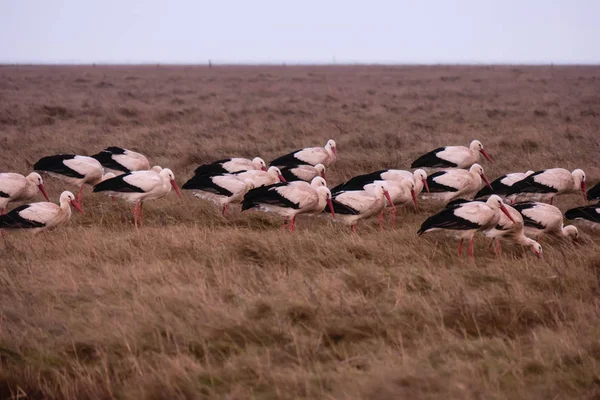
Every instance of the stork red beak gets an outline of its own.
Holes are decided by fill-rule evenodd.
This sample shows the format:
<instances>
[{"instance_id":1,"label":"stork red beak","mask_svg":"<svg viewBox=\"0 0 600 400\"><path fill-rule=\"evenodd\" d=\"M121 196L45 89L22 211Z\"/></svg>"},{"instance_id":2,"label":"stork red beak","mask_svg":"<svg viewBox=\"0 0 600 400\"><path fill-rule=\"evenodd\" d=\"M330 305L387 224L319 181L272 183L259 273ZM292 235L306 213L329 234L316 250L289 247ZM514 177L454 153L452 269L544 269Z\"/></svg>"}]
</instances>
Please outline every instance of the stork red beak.
<instances>
[{"instance_id":1,"label":"stork red beak","mask_svg":"<svg viewBox=\"0 0 600 400\"><path fill-rule=\"evenodd\" d=\"M49 196L48 198L47 192L46 192L43 184L39 184L38 186L40 191L41 191L43 195L47 201L50 201Z\"/></svg>"},{"instance_id":2,"label":"stork red beak","mask_svg":"<svg viewBox=\"0 0 600 400\"><path fill-rule=\"evenodd\" d=\"M585 181L582 181L581 184L581 189L585 203L586 202L588 201L586 192L586 188Z\"/></svg>"},{"instance_id":3,"label":"stork red beak","mask_svg":"<svg viewBox=\"0 0 600 400\"><path fill-rule=\"evenodd\" d=\"M326 179L325 173L324 169L321 173L321 177L324 179Z\"/></svg>"},{"instance_id":4,"label":"stork red beak","mask_svg":"<svg viewBox=\"0 0 600 400\"><path fill-rule=\"evenodd\" d=\"M480 151L485 158L491 163L493 164L494 163L490 156L489 155L486 151L487 150L484 149L480 150Z\"/></svg>"},{"instance_id":5,"label":"stork red beak","mask_svg":"<svg viewBox=\"0 0 600 400\"><path fill-rule=\"evenodd\" d=\"M390 207L394 208L394 205L392 201L388 191L386 191L388 190L384 191L384 195L387 199L390 205Z\"/></svg>"},{"instance_id":6,"label":"stork red beak","mask_svg":"<svg viewBox=\"0 0 600 400\"><path fill-rule=\"evenodd\" d=\"M279 177L280 181L285 183L287 182L285 178L280 174Z\"/></svg>"},{"instance_id":7,"label":"stork red beak","mask_svg":"<svg viewBox=\"0 0 600 400\"><path fill-rule=\"evenodd\" d=\"M77 201L71 199L70 204L81 213L83 214L84 213L80 205Z\"/></svg>"},{"instance_id":8,"label":"stork red beak","mask_svg":"<svg viewBox=\"0 0 600 400\"><path fill-rule=\"evenodd\" d=\"M262 166L261 169L263 171L267 171L267 170L266 166Z\"/></svg>"},{"instance_id":9,"label":"stork red beak","mask_svg":"<svg viewBox=\"0 0 600 400\"><path fill-rule=\"evenodd\" d=\"M335 157L336 156L337 158L337 151L335 147L332 147L331 149Z\"/></svg>"},{"instance_id":10,"label":"stork red beak","mask_svg":"<svg viewBox=\"0 0 600 400\"><path fill-rule=\"evenodd\" d=\"M493 189L490 183L484 174L481 174L481 176L487 186L492 190L493 190Z\"/></svg>"},{"instance_id":11,"label":"stork red beak","mask_svg":"<svg viewBox=\"0 0 600 400\"><path fill-rule=\"evenodd\" d=\"M515 223L514 219L513 218L508 211L504 205L500 205L502 206L500 207L503 213L514 223Z\"/></svg>"},{"instance_id":12,"label":"stork red beak","mask_svg":"<svg viewBox=\"0 0 600 400\"><path fill-rule=\"evenodd\" d=\"M534 254L539 258L541 258L541 253L535 250L533 250Z\"/></svg>"},{"instance_id":13,"label":"stork red beak","mask_svg":"<svg viewBox=\"0 0 600 400\"><path fill-rule=\"evenodd\" d=\"M422 180L425 188L426 188L427 193L429 194L430 192L428 185L427 179L423 178Z\"/></svg>"},{"instance_id":14,"label":"stork red beak","mask_svg":"<svg viewBox=\"0 0 600 400\"><path fill-rule=\"evenodd\" d=\"M411 190L411 195L413 200L414 206L415 204L415 209L418 209L418 204L416 194L414 190Z\"/></svg>"},{"instance_id":15,"label":"stork red beak","mask_svg":"<svg viewBox=\"0 0 600 400\"><path fill-rule=\"evenodd\" d=\"M179 188L174 180L170 180L171 185L174 190L180 199L182 198L182 196Z\"/></svg>"},{"instance_id":16,"label":"stork red beak","mask_svg":"<svg viewBox=\"0 0 600 400\"><path fill-rule=\"evenodd\" d=\"M327 203L331 213L333 219L335 219L335 212L333 206L333 204L331 198L328 198L327 201Z\"/></svg>"}]
</instances>

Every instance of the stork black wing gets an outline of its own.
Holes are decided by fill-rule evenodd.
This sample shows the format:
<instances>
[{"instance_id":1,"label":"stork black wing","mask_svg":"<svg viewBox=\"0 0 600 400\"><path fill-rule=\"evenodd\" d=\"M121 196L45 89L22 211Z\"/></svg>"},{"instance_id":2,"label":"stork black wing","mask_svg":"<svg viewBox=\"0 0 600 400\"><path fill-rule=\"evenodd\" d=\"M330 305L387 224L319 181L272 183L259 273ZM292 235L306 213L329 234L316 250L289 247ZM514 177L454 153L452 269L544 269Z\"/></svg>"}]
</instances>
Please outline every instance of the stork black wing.
<instances>
[{"instance_id":1,"label":"stork black wing","mask_svg":"<svg viewBox=\"0 0 600 400\"><path fill-rule=\"evenodd\" d=\"M480 226L476 223L460 217L455 214L456 209L460 207L460 204L455 206L446 208L424 221L417 233L420 235L431 229L435 228L455 230L465 230L478 229Z\"/></svg>"},{"instance_id":2,"label":"stork black wing","mask_svg":"<svg viewBox=\"0 0 600 400\"><path fill-rule=\"evenodd\" d=\"M226 170L223 166L224 163L231 161L230 157L229 159L225 159L214 161L216 162L201 165L193 172L197 175L218 175L231 172L231 171Z\"/></svg>"},{"instance_id":3,"label":"stork black wing","mask_svg":"<svg viewBox=\"0 0 600 400\"><path fill-rule=\"evenodd\" d=\"M570 220L579 219L584 219L596 223L600 223L600 204L594 204L596 205L591 205L579 207L574 208L569 210L565 213L565 217Z\"/></svg>"},{"instance_id":4,"label":"stork black wing","mask_svg":"<svg viewBox=\"0 0 600 400\"><path fill-rule=\"evenodd\" d=\"M587 198L590 200L600 200L600 183L598 183L587 192Z\"/></svg>"},{"instance_id":5,"label":"stork black wing","mask_svg":"<svg viewBox=\"0 0 600 400\"><path fill-rule=\"evenodd\" d=\"M79 179L84 178L84 176L78 172L68 167L64 163L64 161L74 159L76 155L70 154L60 154L56 155L44 157L39 160L35 163L34 168L36 170L51 172L62 175Z\"/></svg>"},{"instance_id":6,"label":"stork black wing","mask_svg":"<svg viewBox=\"0 0 600 400\"><path fill-rule=\"evenodd\" d=\"M130 184L125 181L124 178L131 175L131 172L126 174L120 175L110 179L104 181L94 186L93 192L111 191L123 193L144 193L144 190L136 186Z\"/></svg>"},{"instance_id":7,"label":"stork black wing","mask_svg":"<svg viewBox=\"0 0 600 400\"><path fill-rule=\"evenodd\" d=\"M543 171L538 171L522 180L517 182L510 187L507 194L530 193L555 193L559 191L555 188L542 184L536 181L535 182L535 177L546 171L542 170Z\"/></svg>"},{"instance_id":8,"label":"stork black wing","mask_svg":"<svg viewBox=\"0 0 600 400\"><path fill-rule=\"evenodd\" d=\"M429 167L432 168L449 168L458 167L455 163L439 158L437 154L445 149L445 147L440 147L421 156L417 159L411 164L411 168Z\"/></svg>"},{"instance_id":9,"label":"stork black wing","mask_svg":"<svg viewBox=\"0 0 600 400\"><path fill-rule=\"evenodd\" d=\"M517 203L511 206L514 208L522 215L525 226L531 227L539 229L543 229L546 227L539 222L529 217L522 212L533 207L538 203L534 202L520 202L522 203Z\"/></svg>"},{"instance_id":10,"label":"stork black wing","mask_svg":"<svg viewBox=\"0 0 600 400\"><path fill-rule=\"evenodd\" d=\"M295 157L296 153L303 150L304 149L299 149L292 152L277 158L270 163L271 166L275 166L298 165L310 165L310 163L305 162Z\"/></svg>"},{"instance_id":11,"label":"stork black wing","mask_svg":"<svg viewBox=\"0 0 600 400\"><path fill-rule=\"evenodd\" d=\"M430 193L449 192L455 192L459 190L456 188L444 185L435 181L434 182L434 178L441 176L447 173L446 171L438 171L428 176L427 179L428 184Z\"/></svg>"},{"instance_id":12,"label":"stork black wing","mask_svg":"<svg viewBox=\"0 0 600 400\"><path fill-rule=\"evenodd\" d=\"M376 180L381 180L381 174L388 170L381 170L366 174L360 175L352 178L346 182L339 185L331 189L331 193L338 193L343 191L362 190L364 186L373 182Z\"/></svg>"},{"instance_id":13,"label":"stork black wing","mask_svg":"<svg viewBox=\"0 0 600 400\"><path fill-rule=\"evenodd\" d=\"M275 188L286 186L289 184L282 182L275 184L256 188L249 191L244 197L242 205L242 211L263 204L273 205L283 207L297 209L299 208L299 204L295 203L282 195Z\"/></svg>"},{"instance_id":14,"label":"stork black wing","mask_svg":"<svg viewBox=\"0 0 600 400\"><path fill-rule=\"evenodd\" d=\"M132 171L127 168L116 161L112 158L113 154L120 154L118 153L114 153L104 150L100 152L91 156L99 162L103 167L127 173Z\"/></svg>"},{"instance_id":15,"label":"stork black wing","mask_svg":"<svg viewBox=\"0 0 600 400\"><path fill-rule=\"evenodd\" d=\"M183 189L191 190L195 189L200 190L218 195L230 197L233 193L226 189L216 184L213 180L215 175L211 176L205 175L195 175L182 186Z\"/></svg>"},{"instance_id":16,"label":"stork black wing","mask_svg":"<svg viewBox=\"0 0 600 400\"><path fill-rule=\"evenodd\" d=\"M45 226L45 224L37 221L34 221L21 217L20 212L30 207L30 205L22 205L12 210L8 213L0 216L0 229L23 229L40 228Z\"/></svg>"}]
</instances>

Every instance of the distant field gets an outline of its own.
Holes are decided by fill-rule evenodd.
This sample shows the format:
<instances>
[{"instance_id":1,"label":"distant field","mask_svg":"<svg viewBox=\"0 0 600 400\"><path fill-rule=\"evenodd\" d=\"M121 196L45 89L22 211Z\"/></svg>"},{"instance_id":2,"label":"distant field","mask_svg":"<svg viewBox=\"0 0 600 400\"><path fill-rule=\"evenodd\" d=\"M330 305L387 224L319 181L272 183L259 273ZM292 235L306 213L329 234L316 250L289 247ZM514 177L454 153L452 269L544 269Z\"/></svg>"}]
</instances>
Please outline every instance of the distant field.
<instances>
[{"instance_id":1,"label":"distant field","mask_svg":"<svg viewBox=\"0 0 600 400\"><path fill-rule=\"evenodd\" d=\"M296 234L282 234L279 218L235 208L231 216L223 219L215 207L186 193L182 201L173 194L145 205L145 226L138 234L133 230L132 207L84 190L86 214L75 214L68 225L36 237L14 232L0 248L0 398L106 399L291 398L370 399L534 399L599 398L600 388L600 237L583 230L583 245L547 239L544 243L544 260L538 260L527 250L504 243L500 259L487 252L487 241L476 237L477 264L458 263L455 240L442 241L437 249L431 238L415 236L420 223L439 207L423 202L420 213L399 212L397 228L378 232L376 220L358 224L358 237L326 218L301 218ZM503 173L553 167L584 168L590 187L600 180L600 67L375 67L357 66L315 67L70 67L0 66L0 171L29 172L38 157L61 152L90 155L112 144L148 154L151 163L171 168L181 186L198 164L230 156L272 158L300 147L323 145L331 137L338 143L339 161L326 172L331 187L356 174L383 168L408 168L415 157L438 146L480 140L497 163L481 163L492 180ZM46 187L55 201L65 185L47 176ZM559 197L557 204L563 210L582 203L581 196Z\"/></svg>"}]
</instances>

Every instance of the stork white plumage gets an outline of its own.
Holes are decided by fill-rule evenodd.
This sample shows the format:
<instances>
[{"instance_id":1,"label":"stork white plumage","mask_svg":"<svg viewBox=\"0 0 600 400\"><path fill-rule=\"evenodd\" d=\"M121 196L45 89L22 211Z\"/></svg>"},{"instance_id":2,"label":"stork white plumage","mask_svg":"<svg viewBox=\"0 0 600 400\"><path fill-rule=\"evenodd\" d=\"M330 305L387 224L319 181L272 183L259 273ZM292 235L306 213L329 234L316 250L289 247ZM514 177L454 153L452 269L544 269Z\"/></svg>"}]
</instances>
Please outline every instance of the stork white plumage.
<instances>
[{"instance_id":1,"label":"stork white plumage","mask_svg":"<svg viewBox=\"0 0 600 400\"><path fill-rule=\"evenodd\" d=\"M278 167L270 166L267 171L257 170L251 170L239 172L233 174L242 180L251 180L256 188L263 186L274 184L280 182L286 182L285 178L282 176L281 172Z\"/></svg>"},{"instance_id":2,"label":"stork white plumage","mask_svg":"<svg viewBox=\"0 0 600 400\"><path fill-rule=\"evenodd\" d=\"M133 171L144 170L150 169L150 165L147 157L140 153L115 146L111 146L92 156L94 158L101 163L107 172L111 172L116 175Z\"/></svg>"},{"instance_id":3,"label":"stork white plumage","mask_svg":"<svg viewBox=\"0 0 600 400\"><path fill-rule=\"evenodd\" d=\"M100 162L91 157L69 154L59 154L56 155L44 157L37 161L33 168L36 170L44 171L79 188L77 199L78 204L83 207L82 196L83 184L95 185L101 182L103 178L104 169Z\"/></svg>"},{"instance_id":4,"label":"stork white plumage","mask_svg":"<svg viewBox=\"0 0 600 400\"><path fill-rule=\"evenodd\" d=\"M426 233L437 231L444 231L460 239L458 250L458 255L462 257L462 247L464 239L469 239L469 256L474 260L473 243L474 234L479 231L486 231L495 227L500 219L500 214L504 213L510 221L515 222L509 213L500 197L496 195L492 195L486 202L476 201L468 201L448 206L443 210L427 219L421 226L418 232L419 236Z\"/></svg>"},{"instance_id":5,"label":"stork white plumage","mask_svg":"<svg viewBox=\"0 0 600 400\"><path fill-rule=\"evenodd\" d=\"M70 191L65 191L60 195L60 205L49 202L40 202L23 205L16 208L5 214L0 216L0 229L19 230L21 229L36 233L48 230L66 222L71 218L71 211L70 206L75 207L79 212L83 213L80 205L76 202L75 197Z\"/></svg>"},{"instance_id":6,"label":"stork white plumage","mask_svg":"<svg viewBox=\"0 0 600 400\"><path fill-rule=\"evenodd\" d=\"M537 195L537 200L548 201L552 204L554 197L563 194L575 193L581 191L586 202L587 200L585 186L586 176L583 170L577 169L571 172L562 168L553 168L535 172L524 179L512 185L508 193L513 196L524 195Z\"/></svg>"},{"instance_id":7,"label":"stork white plumage","mask_svg":"<svg viewBox=\"0 0 600 400\"><path fill-rule=\"evenodd\" d=\"M418 169L413 172L395 169L389 169L385 170L381 170L366 174L356 176L344 183L337 186L332 189L333 194L344 191L357 190L362 190L365 185L372 183L377 180L394 181L400 182L406 179L414 180L415 185L415 194L417 195L421 193L424 187L429 191L427 180L427 173L422 169Z\"/></svg>"},{"instance_id":8,"label":"stork white plumage","mask_svg":"<svg viewBox=\"0 0 600 400\"><path fill-rule=\"evenodd\" d=\"M231 173L252 170L261 170L265 171L267 170L265 161L261 157L256 157L251 160L244 158L233 158L223 159L199 166L194 172L195 175L213 175Z\"/></svg>"},{"instance_id":9,"label":"stork white plumage","mask_svg":"<svg viewBox=\"0 0 600 400\"><path fill-rule=\"evenodd\" d=\"M525 226L525 234L539 241L543 234L547 234L559 237L577 239L579 235L578 229L572 225L564 226L562 212L556 207L547 203L535 202L523 202L512 205L516 210L520 212L523 218Z\"/></svg>"},{"instance_id":10,"label":"stork white plumage","mask_svg":"<svg viewBox=\"0 0 600 400\"><path fill-rule=\"evenodd\" d=\"M523 246L530 248L537 257L541 257L542 252L542 248L540 244L534 240L525 236L524 229L524 223L522 215L515 209L505 203L505 207L512 218L512 220L502 213L498 222L495 227L485 232L485 236L491 238L490 249L495 241L496 242L495 253L499 255L500 239L506 239Z\"/></svg>"},{"instance_id":11,"label":"stork white plumage","mask_svg":"<svg viewBox=\"0 0 600 400\"><path fill-rule=\"evenodd\" d=\"M235 175L229 174L221 175L196 175L186 182L181 188L192 191L195 196L212 201L216 205L222 208L222 215L225 216L229 205L233 203L240 203L244 196L249 190L254 188L254 182L247 178L243 179Z\"/></svg>"},{"instance_id":12,"label":"stork white plumage","mask_svg":"<svg viewBox=\"0 0 600 400\"><path fill-rule=\"evenodd\" d=\"M33 172L26 176L16 173L0 173L0 215L4 214L8 206L11 202L31 201L37 194L39 189L48 202L49 199L44 187L42 177L37 173Z\"/></svg>"},{"instance_id":13,"label":"stork white plumage","mask_svg":"<svg viewBox=\"0 0 600 400\"><path fill-rule=\"evenodd\" d=\"M359 220L365 219L378 214L380 215L380 231L382 228L382 213L385 207L386 198L393 210L393 204L388 191L389 187L387 181L377 181L373 183L365 185L363 190L344 191L333 195L332 203L333 209L337 216L337 220L347 225L351 225L351 231L356 234L356 225Z\"/></svg>"},{"instance_id":14,"label":"stork white plumage","mask_svg":"<svg viewBox=\"0 0 600 400\"><path fill-rule=\"evenodd\" d=\"M459 169L452 169L439 171L429 175L427 181L430 192L429 197L446 202L461 198L470 199L481 189L483 183L490 185L485 175L482 167L478 164L473 164L469 170Z\"/></svg>"},{"instance_id":15,"label":"stork white plumage","mask_svg":"<svg viewBox=\"0 0 600 400\"><path fill-rule=\"evenodd\" d=\"M469 147L459 146L446 146L435 149L421 156L411 164L411 168L420 168L424 167L435 168L468 168L479 161L480 155L483 155L490 163L494 163L491 158L484 148L481 142L477 140L473 140Z\"/></svg>"},{"instance_id":16,"label":"stork white plumage","mask_svg":"<svg viewBox=\"0 0 600 400\"><path fill-rule=\"evenodd\" d=\"M161 198L165 196L173 189L181 199L181 194L175 180L173 172L166 167L159 172L149 171L134 171L126 174L120 175L97 184L94 188L94 192L105 192L109 195L122 198L126 201L135 204L133 212L134 216L134 223L137 230L139 215L140 226L143 226L143 203L148 200L152 200Z\"/></svg>"},{"instance_id":17,"label":"stork white plumage","mask_svg":"<svg viewBox=\"0 0 600 400\"><path fill-rule=\"evenodd\" d=\"M325 180L321 177L314 177L310 184L304 181L295 181L287 183L279 183L250 190L244 197L242 205L242 211L253 208L257 208L263 211L277 214L285 218L284 229L288 222L290 231L295 231L295 219L298 214L312 214L322 212L325 208L326 204L330 204L330 211L335 219L335 215L331 203L331 193L327 187Z\"/></svg>"},{"instance_id":18,"label":"stork white plumage","mask_svg":"<svg viewBox=\"0 0 600 400\"><path fill-rule=\"evenodd\" d=\"M533 174L535 171L528 171L524 173L518 172L514 173L510 173L503 175L490 183L491 188L485 185L475 196L476 199L482 198L490 195L494 194L498 195L502 197L506 197L514 184L520 181Z\"/></svg>"},{"instance_id":19,"label":"stork white plumage","mask_svg":"<svg viewBox=\"0 0 600 400\"><path fill-rule=\"evenodd\" d=\"M287 165L280 168L281 173L287 182L290 182L300 180L308 182L311 182L314 177L320 176L324 179L326 179L325 174L325 166L322 164L318 164L314 166L306 164L301 164L299 165Z\"/></svg>"},{"instance_id":20,"label":"stork white plumage","mask_svg":"<svg viewBox=\"0 0 600 400\"><path fill-rule=\"evenodd\" d=\"M300 149L279 157L272 161L269 165L276 166L294 165L303 164L309 164L314 166L318 164L322 164L327 168L337 160L337 148L334 140L330 139L324 147L316 147Z\"/></svg>"}]
</instances>

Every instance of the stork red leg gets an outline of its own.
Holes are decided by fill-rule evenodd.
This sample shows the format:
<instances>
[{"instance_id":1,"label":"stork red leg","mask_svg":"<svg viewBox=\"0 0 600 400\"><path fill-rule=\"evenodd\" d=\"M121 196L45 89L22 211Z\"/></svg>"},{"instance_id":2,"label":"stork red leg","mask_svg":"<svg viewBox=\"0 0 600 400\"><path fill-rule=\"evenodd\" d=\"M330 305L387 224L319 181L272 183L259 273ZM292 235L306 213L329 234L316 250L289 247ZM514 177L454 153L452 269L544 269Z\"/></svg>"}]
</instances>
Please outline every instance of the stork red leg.
<instances>
[{"instance_id":1,"label":"stork red leg","mask_svg":"<svg viewBox=\"0 0 600 400\"><path fill-rule=\"evenodd\" d=\"M354 234L356 234L356 224L352 224L354 225L351 225L351 232Z\"/></svg>"},{"instance_id":2,"label":"stork red leg","mask_svg":"<svg viewBox=\"0 0 600 400\"><path fill-rule=\"evenodd\" d=\"M138 221L137 223L138 216L138 212L139 202L137 202L135 206L133 211L134 219L134 224L137 231L138 228Z\"/></svg>"},{"instance_id":3,"label":"stork red leg","mask_svg":"<svg viewBox=\"0 0 600 400\"><path fill-rule=\"evenodd\" d=\"M140 202L139 213L140 227L143 227L143 202Z\"/></svg>"},{"instance_id":4,"label":"stork red leg","mask_svg":"<svg viewBox=\"0 0 600 400\"><path fill-rule=\"evenodd\" d=\"M228 204L226 204L223 206L222 215L225 216L226 216L226 213L228 208Z\"/></svg>"},{"instance_id":5,"label":"stork red leg","mask_svg":"<svg viewBox=\"0 0 600 400\"><path fill-rule=\"evenodd\" d=\"M390 222L391 224L395 229L396 225L396 208L394 207L390 209Z\"/></svg>"},{"instance_id":6,"label":"stork red leg","mask_svg":"<svg viewBox=\"0 0 600 400\"><path fill-rule=\"evenodd\" d=\"M500 243L499 239L496 243L495 252L496 256L499 256L501 254L500 247Z\"/></svg>"},{"instance_id":7,"label":"stork red leg","mask_svg":"<svg viewBox=\"0 0 600 400\"><path fill-rule=\"evenodd\" d=\"M77 198L77 202L78 202L80 206L83 206L82 199L82 194L83 186L84 185L80 186Z\"/></svg>"},{"instance_id":8,"label":"stork red leg","mask_svg":"<svg viewBox=\"0 0 600 400\"><path fill-rule=\"evenodd\" d=\"M462 253L463 239L461 238L459 243L458 250L458 256L461 257L462 257Z\"/></svg>"},{"instance_id":9,"label":"stork red leg","mask_svg":"<svg viewBox=\"0 0 600 400\"><path fill-rule=\"evenodd\" d=\"M474 258L473 244L474 242L474 237L473 235L470 239L469 244L469 255L473 260Z\"/></svg>"},{"instance_id":10,"label":"stork red leg","mask_svg":"<svg viewBox=\"0 0 600 400\"><path fill-rule=\"evenodd\" d=\"M292 231L292 233L295 229L295 216L291 219L290 226L290 231Z\"/></svg>"}]
</instances>

